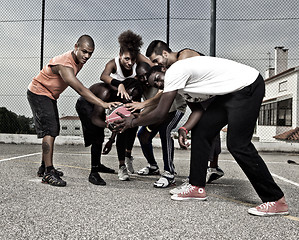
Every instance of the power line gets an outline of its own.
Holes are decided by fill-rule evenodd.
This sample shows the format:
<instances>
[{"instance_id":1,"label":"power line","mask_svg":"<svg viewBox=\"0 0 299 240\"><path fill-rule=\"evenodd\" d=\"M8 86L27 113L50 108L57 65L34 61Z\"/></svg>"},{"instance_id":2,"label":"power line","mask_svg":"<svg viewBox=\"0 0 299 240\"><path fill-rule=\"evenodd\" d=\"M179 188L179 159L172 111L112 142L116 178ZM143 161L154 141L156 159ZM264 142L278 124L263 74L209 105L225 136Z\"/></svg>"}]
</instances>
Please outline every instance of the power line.
<instances>
[{"instance_id":1,"label":"power line","mask_svg":"<svg viewBox=\"0 0 299 240\"><path fill-rule=\"evenodd\" d=\"M45 21L52 22L115 22L136 21L145 21L162 20L166 20L166 17L160 17L156 18L138 18L116 19L45 19ZM295 20L299 20L299 18L297 17L282 17L280 18L218 18L215 20L220 21L282 21ZM40 19L26 19L24 20L1 20L0 22L3 23L9 23L28 22L39 22L42 20ZM208 18L195 18L175 17L171 17L172 20L191 20L210 21L210 19Z\"/></svg>"}]
</instances>

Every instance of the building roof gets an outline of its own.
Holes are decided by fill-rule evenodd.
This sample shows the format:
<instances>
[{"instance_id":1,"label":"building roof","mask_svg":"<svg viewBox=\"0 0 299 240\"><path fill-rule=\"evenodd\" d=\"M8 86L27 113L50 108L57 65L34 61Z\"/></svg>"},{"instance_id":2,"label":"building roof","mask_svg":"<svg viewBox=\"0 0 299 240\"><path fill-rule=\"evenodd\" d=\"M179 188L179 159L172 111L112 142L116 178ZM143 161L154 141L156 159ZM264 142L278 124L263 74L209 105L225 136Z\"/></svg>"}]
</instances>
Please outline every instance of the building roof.
<instances>
[{"instance_id":1,"label":"building roof","mask_svg":"<svg viewBox=\"0 0 299 240\"><path fill-rule=\"evenodd\" d=\"M65 117L61 117L60 120L79 120L81 119L77 116L63 116Z\"/></svg>"},{"instance_id":2,"label":"building roof","mask_svg":"<svg viewBox=\"0 0 299 240\"><path fill-rule=\"evenodd\" d=\"M299 66L295 67L294 67L282 72L271 77L264 80L266 82L276 78L292 72L295 72L299 70Z\"/></svg>"},{"instance_id":3,"label":"building roof","mask_svg":"<svg viewBox=\"0 0 299 240\"><path fill-rule=\"evenodd\" d=\"M285 140L298 141L299 139L299 127L294 128L296 129L292 129L281 134L274 136L275 139L280 140Z\"/></svg>"}]
</instances>

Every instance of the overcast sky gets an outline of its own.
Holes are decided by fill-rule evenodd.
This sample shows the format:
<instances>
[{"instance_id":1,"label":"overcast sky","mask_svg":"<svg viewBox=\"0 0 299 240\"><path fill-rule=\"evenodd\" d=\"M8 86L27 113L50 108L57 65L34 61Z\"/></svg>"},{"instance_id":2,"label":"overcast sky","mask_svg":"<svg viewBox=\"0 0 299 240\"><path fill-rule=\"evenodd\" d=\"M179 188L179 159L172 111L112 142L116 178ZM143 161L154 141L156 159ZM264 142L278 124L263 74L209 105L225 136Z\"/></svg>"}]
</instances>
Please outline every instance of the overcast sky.
<instances>
[{"instance_id":1,"label":"overcast sky","mask_svg":"<svg viewBox=\"0 0 299 240\"><path fill-rule=\"evenodd\" d=\"M117 56L119 49L117 39L120 33L129 29L142 36L144 44L140 52L145 53L146 48L151 41L155 39L166 40L166 0L95 0L91 1L69 0L46 0L44 60L45 65L51 57L72 49L78 37L83 34L90 34L96 42L96 48L94 54L77 77L88 87L98 81L106 62ZM271 0L225 0L217 0L217 19L216 56L228 58L256 67L263 75L270 62L273 67L274 47L283 46L289 50L289 67L299 66L299 20L298 13L299 5L298 0L277 1ZM0 0L0 24L1 54L0 58L1 74L0 105L21 115L32 116L26 98L26 88L33 77L38 73L40 65L41 14L42 0ZM195 49L209 56L210 22L210 0L170 0L170 46L174 52L186 47ZM75 113L74 106L78 95L71 88L63 93L58 101L60 114L71 115ZM271 57L269 62L269 52Z\"/></svg>"}]
</instances>

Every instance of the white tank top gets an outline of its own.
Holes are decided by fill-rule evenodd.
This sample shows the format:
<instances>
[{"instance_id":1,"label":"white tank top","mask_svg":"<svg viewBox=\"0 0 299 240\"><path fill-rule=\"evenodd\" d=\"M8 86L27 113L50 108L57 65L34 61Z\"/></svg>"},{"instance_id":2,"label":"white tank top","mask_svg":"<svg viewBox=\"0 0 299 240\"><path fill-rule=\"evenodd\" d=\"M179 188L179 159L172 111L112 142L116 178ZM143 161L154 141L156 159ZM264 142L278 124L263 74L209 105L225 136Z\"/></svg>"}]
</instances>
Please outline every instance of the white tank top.
<instances>
[{"instance_id":1,"label":"white tank top","mask_svg":"<svg viewBox=\"0 0 299 240\"><path fill-rule=\"evenodd\" d=\"M125 77L122 71L119 60L119 56L115 58L116 70L116 72L115 73L111 73L110 76L115 79L121 81L123 81L128 78L134 78L136 75L136 68L137 64L135 63L132 67L132 74L129 76Z\"/></svg>"}]
</instances>

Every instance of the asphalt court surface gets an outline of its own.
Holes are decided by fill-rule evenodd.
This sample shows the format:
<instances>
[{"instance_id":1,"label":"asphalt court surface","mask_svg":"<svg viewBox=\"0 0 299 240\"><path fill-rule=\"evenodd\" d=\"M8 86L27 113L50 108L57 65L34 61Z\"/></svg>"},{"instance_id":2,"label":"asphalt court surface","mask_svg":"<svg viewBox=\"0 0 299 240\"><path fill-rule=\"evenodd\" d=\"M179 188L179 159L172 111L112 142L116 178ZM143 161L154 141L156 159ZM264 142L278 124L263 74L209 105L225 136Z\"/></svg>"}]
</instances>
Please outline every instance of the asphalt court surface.
<instances>
[{"instance_id":1,"label":"asphalt court surface","mask_svg":"<svg viewBox=\"0 0 299 240\"><path fill-rule=\"evenodd\" d=\"M80 145L55 146L54 157L55 168L60 168L66 175L62 178L67 182L67 186L62 188L41 184L41 178L36 177L36 172L40 164L41 156L41 145L31 145L0 144L0 197L0 239L178 239L299 239L299 165L287 164L288 158L299 163L299 154L281 153L261 153L267 165L275 180L284 192L289 206L290 216L262 217L251 216L247 212L248 208L261 204L260 200L242 171L228 152L221 153L219 164L225 173L224 177L206 186L208 200L203 202L196 201L178 202L170 199L169 189L158 189L153 187L154 182L159 176L139 176L135 174L131 175L131 180L125 182L118 180L117 174L107 174L101 173L102 178L107 182L107 186L96 186L88 182L88 178L90 166L90 149ZM190 152L176 149L175 153L176 179L178 186L187 177L189 169L189 156ZM134 147L133 151L135 172L147 164L139 147ZM102 157L102 163L117 170L118 164L114 146L110 154ZM160 148L155 148L155 153L160 169L163 168Z\"/></svg>"}]
</instances>

